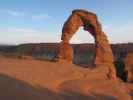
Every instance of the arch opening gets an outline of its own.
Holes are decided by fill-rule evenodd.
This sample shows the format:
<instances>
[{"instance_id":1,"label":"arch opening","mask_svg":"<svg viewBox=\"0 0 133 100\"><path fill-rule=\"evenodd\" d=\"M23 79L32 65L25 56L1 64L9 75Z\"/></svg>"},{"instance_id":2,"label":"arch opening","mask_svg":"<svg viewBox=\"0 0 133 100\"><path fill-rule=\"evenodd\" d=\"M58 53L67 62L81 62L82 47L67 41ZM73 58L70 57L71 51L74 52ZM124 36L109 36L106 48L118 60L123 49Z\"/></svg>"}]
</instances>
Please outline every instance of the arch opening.
<instances>
[{"instance_id":1,"label":"arch opening","mask_svg":"<svg viewBox=\"0 0 133 100\"><path fill-rule=\"evenodd\" d=\"M94 46L94 39L92 35L83 29L85 28L81 26L77 31L72 37L69 42L72 46L73 50L73 63L75 64L82 65L84 67L88 67L88 65L91 65L94 58L95 51Z\"/></svg>"},{"instance_id":2,"label":"arch opening","mask_svg":"<svg viewBox=\"0 0 133 100\"><path fill-rule=\"evenodd\" d=\"M93 42L93 45L95 41L94 40L93 36L89 33L86 31L85 31L83 26L79 27L79 28L76 32L72 37L69 42L71 44L84 44L91 43L92 44Z\"/></svg>"}]
</instances>

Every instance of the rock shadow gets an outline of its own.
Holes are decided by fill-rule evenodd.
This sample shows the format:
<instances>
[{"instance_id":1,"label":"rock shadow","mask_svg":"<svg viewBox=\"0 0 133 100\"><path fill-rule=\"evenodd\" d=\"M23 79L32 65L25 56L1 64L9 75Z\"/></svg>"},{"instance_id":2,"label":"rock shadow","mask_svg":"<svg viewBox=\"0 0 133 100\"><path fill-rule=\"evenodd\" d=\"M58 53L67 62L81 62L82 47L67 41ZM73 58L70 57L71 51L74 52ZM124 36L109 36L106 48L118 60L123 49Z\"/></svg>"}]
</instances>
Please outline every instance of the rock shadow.
<instances>
[{"instance_id":1,"label":"rock shadow","mask_svg":"<svg viewBox=\"0 0 133 100\"><path fill-rule=\"evenodd\" d=\"M99 94L87 95L82 94L69 91L66 92L62 91L61 91L57 93L53 91L48 89L48 88L40 86L33 86L30 84L21 80L13 78L10 76L2 74L0 74L0 100L115 100L115 98L114 97L103 94Z\"/></svg>"}]
</instances>

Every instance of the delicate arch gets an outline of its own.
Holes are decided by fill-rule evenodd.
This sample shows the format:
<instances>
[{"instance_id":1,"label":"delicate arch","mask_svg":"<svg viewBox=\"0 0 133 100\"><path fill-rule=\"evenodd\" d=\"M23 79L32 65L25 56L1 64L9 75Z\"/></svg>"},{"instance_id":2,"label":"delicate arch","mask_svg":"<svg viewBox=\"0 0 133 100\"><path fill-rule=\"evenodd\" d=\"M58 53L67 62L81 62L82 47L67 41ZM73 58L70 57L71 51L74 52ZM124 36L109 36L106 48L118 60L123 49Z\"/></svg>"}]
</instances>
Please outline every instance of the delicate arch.
<instances>
[{"instance_id":1,"label":"delicate arch","mask_svg":"<svg viewBox=\"0 0 133 100\"><path fill-rule=\"evenodd\" d=\"M76 10L72 11L72 13L69 17L67 21L65 22L62 30L62 34L61 38L62 42L60 44L60 50L58 55L59 61L65 61L72 62L73 58L73 51L70 45L69 46L69 41L79 28L79 27L83 26L85 31L87 31L94 37L95 41L95 50L96 52L94 60L94 64L97 66L105 65L109 67L109 73L113 73L109 75L111 75L111 77L115 77L116 73L115 72L113 56L112 51L107 38L105 34L102 30L102 28L100 22L99 22L97 17L94 13L83 10L77 9L79 10Z\"/></svg>"}]
</instances>

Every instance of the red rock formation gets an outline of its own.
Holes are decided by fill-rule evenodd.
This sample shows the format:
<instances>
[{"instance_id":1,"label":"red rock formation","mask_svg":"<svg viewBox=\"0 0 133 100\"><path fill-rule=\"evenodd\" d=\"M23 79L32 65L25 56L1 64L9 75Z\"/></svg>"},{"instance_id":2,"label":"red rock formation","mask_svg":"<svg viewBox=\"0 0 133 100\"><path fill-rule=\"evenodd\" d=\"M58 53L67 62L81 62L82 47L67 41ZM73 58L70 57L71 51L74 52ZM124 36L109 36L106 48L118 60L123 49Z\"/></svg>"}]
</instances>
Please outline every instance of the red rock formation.
<instances>
[{"instance_id":1,"label":"red rock formation","mask_svg":"<svg viewBox=\"0 0 133 100\"><path fill-rule=\"evenodd\" d=\"M72 54L72 49L67 49L72 47L68 46L66 46L66 44L68 45L69 43L69 41L75 33L79 28L79 27L83 26L84 30L88 31L94 38L95 40L95 46L96 52L94 62L94 64L97 66L105 65L109 68L108 72L110 77L116 78L116 74L113 62L114 62L113 57L112 51L109 44L108 40L105 34L102 30L101 26L97 18L96 14L83 10L74 10L68 19L65 23L62 30L62 35L61 40L62 40L61 44L62 44L60 48L60 52L58 58L59 56L59 61L65 60L69 62L72 62L73 55Z\"/></svg>"},{"instance_id":2,"label":"red rock formation","mask_svg":"<svg viewBox=\"0 0 133 100\"><path fill-rule=\"evenodd\" d=\"M60 51L60 54L58 56L60 59L60 61L66 60L67 61L72 62L73 58L73 51L71 47L68 42L66 42L62 41L60 44L60 49L59 47Z\"/></svg>"},{"instance_id":3,"label":"red rock formation","mask_svg":"<svg viewBox=\"0 0 133 100\"><path fill-rule=\"evenodd\" d=\"M133 82L133 53L128 53L124 61L125 65L125 69L127 72L127 81L129 82Z\"/></svg>"}]
</instances>

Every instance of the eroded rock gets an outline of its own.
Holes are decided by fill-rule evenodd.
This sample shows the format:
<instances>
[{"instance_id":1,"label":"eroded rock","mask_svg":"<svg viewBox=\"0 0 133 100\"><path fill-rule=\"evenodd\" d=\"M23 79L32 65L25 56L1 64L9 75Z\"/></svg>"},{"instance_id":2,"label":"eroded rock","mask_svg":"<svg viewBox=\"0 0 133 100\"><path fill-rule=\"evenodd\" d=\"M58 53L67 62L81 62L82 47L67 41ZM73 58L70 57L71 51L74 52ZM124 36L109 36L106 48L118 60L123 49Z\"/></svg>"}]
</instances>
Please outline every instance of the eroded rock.
<instances>
[{"instance_id":1,"label":"eroded rock","mask_svg":"<svg viewBox=\"0 0 133 100\"><path fill-rule=\"evenodd\" d=\"M64 61L65 60L72 63L73 59L73 51L71 45L68 44L70 43L62 41L60 44L60 52L58 56L60 60L60 61Z\"/></svg>"},{"instance_id":2,"label":"eroded rock","mask_svg":"<svg viewBox=\"0 0 133 100\"><path fill-rule=\"evenodd\" d=\"M79 10L76 10L72 11L72 13L69 17L68 19L64 24L62 31L62 34L61 41L62 39L59 55L58 54L59 61L65 60L64 61L72 62L73 57L72 53L72 49L67 49L71 46L68 46L69 45L69 41L79 28L79 27L83 26L84 30L87 31L94 37L95 41L95 50L96 52L94 60L94 64L97 66L105 66L109 69L107 73L109 74L109 77L116 78L116 74L115 69L113 56L111 48L108 41L107 37L103 31L102 32L102 28L100 22L99 22L97 17L94 13L83 10L77 9ZM67 44L67 47L66 45Z\"/></svg>"},{"instance_id":3,"label":"eroded rock","mask_svg":"<svg viewBox=\"0 0 133 100\"><path fill-rule=\"evenodd\" d=\"M125 69L127 73L127 81L129 82L133 82L133 53L128 53L124 61L125 65Z\"/></svg>"}]
</instances>

